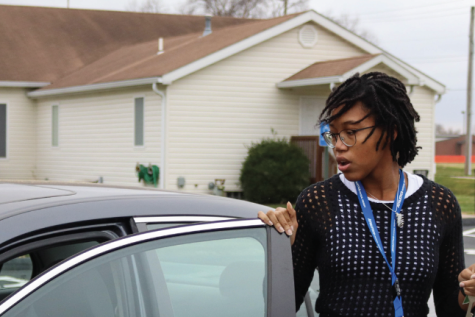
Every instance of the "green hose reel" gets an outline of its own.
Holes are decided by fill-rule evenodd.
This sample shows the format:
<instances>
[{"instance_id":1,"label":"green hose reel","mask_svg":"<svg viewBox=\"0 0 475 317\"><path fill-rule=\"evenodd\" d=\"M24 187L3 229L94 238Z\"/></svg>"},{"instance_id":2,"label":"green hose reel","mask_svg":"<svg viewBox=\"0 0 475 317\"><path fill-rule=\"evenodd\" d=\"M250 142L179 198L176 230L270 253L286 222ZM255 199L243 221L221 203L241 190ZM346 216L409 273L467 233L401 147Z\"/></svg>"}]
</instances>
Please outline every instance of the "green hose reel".
<instances>
[{"instance_id":1,"label":"green hose reel","mask_svg":"<svg viewBox=\"0 0 475 317\"><path fill-rule=\"evenodd\" d=\"M158 187L159 178L160 174L160 170L158 166L149 164L149 166L147 167L141 164L137 163L136 168L139 183L143 180L144 185L154 185L154 187Z\"/></svg>"}]
</instances>

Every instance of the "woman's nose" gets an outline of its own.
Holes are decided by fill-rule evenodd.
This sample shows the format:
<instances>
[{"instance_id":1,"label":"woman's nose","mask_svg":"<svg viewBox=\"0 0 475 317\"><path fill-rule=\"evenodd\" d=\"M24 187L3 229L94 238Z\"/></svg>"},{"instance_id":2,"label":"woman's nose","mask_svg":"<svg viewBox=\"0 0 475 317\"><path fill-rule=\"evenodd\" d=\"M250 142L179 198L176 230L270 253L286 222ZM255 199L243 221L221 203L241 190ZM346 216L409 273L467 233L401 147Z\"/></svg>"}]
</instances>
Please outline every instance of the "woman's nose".
<instances>
[{"instance_id":1,"label":"woman's nose","mask_svg":"<svg viewBox=\"0 0 475 317\"><path fill-rule=\"evenodd\" d=\"M339 135L338 137L337 135L336 142L334 149L336 151L344 151L348 149L348 146L343 143Z\"/></svg>"}]
</instances>

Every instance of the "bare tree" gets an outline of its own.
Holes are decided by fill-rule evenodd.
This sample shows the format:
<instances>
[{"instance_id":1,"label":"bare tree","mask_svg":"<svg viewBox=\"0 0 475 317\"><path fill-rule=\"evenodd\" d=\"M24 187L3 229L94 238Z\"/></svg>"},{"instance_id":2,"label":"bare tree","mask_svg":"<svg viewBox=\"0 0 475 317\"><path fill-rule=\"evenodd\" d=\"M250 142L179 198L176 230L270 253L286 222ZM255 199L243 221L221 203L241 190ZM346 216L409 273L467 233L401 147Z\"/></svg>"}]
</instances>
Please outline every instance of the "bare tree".
<instances>
[{"instance_id":1,"label":"bare tree","mask_svg":"<svg viewBox=\"0 0 475 317\"><path fill-rule=\"evenodd\" d=\"M166 7L162 4L161 0L143 0L145 1L130 0L125 9L127 11L143 12L152 13L162 13L166 11Z\"/></svg>"},{"instance_id":2,"label":"bare tree","mask_svg":"<svg viewBox=\"0 0 475 317\"><path fill-rule=\"evenodd\" d=\"M269 1L269 5L273 7L272 14L273 18L274 17L290 14L291 13L300 12L304 11L308 9L308 0L275 0L273 1Z\"/></svg>"},{"instance_id":3,"label":"bare tree","mask_svg":"<svg viewBox=\"0 0 475 317\"><path fill-rule=\"evenodd\" d=\"M280 16L290 13L302 11L308 8L308 0L188 0L182 8L180 13L189 14L211 14L215 16L229 16L243 18L266 18Z\"/></svg>"},{"instance_id":4,"label":"bare tree","mask_svg":"<svg viewBox=\"0 0 475 317\"><path fill-rule=\"evenodd\" d=\"M376 44L378 43L378 39L376 35L370 31L366 29L360 27L360 22L359 18L355 16L351 16L347 14L336 15L329 11L324 14L325 16L334 22L340 25L356 34L365 39L371 42Z\"/></svg>"},{"instance_id":5,"label":"bare tree","mask_svg":"<svg viewBox=\"0 0 475 317\"><path fill-rule=\"evenodd\" d=\"M460 135L460 130L451 128L445 129L445 127L441 124L436 124L436 135L441 136L447 136Z\"/></svg>"}]
</instances>

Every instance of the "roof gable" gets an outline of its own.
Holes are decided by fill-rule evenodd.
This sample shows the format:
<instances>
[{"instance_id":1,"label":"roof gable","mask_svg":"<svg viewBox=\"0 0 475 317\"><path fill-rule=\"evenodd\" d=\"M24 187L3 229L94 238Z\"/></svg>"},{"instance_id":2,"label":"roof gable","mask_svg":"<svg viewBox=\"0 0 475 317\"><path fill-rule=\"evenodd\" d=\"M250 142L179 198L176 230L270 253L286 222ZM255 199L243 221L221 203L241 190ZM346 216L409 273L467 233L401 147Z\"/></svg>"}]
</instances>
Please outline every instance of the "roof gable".
<instances>
[{"instance_id":1,"label":"roof gable","mask_svg":"<svg viewBox=\"0 0 475 317\"><path fill-rule=\"evenodd\" d=\"M326 61L318 62L302 70L283 81L277 84L277 88L289 88L309 86L325 84L331 84L340 83L351 77L356 73L364 73L370 71L375 67L384 65L401 76L408 85L420 85L419 78L414 74L394 61L392 58L384 54L372 55L371 54L350 58Z\"/></svg>"}]
</instances>

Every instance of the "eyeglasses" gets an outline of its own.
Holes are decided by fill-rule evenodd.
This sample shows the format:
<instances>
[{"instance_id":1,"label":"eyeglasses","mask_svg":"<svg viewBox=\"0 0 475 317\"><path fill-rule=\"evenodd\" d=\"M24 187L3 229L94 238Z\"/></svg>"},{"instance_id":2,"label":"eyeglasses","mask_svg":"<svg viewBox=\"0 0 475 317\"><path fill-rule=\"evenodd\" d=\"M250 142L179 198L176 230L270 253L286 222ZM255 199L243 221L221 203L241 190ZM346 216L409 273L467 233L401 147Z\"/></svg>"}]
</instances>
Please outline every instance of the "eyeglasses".
<instances>
[{"instance_id":1,"label":"eyeglasses","mask_svg":"<svg viewBox=\"0 0 475 317\"><path fill-rule=\"evenodd\" d=\"M371 127L367 127L359 129L352 130L350 129L341 131L340 133L332 133L328 131L321 134L327 144L330 148L334 148L335 147L339 137L343 144L347 145L345 146L351 147L355 145L356 143L356 132L367 129L373 128L376 126L369 126Z\"/></svg>"}]
</instances>

